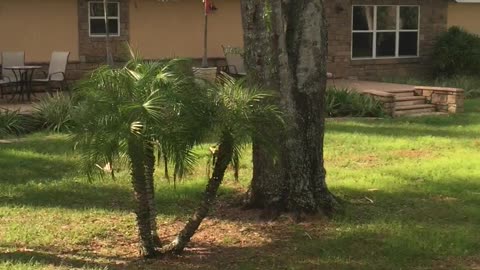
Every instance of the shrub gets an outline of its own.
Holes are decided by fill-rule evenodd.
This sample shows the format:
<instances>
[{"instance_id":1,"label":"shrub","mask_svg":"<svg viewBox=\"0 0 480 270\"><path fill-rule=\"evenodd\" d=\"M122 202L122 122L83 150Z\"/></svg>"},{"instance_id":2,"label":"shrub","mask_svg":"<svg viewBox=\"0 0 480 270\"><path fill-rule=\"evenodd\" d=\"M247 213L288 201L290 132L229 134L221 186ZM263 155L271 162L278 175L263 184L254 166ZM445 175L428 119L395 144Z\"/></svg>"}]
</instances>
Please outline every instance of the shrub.
<instances>
[{"instance_id":1,"label":"shrub","mask_svg":"<svg viewBox=\"0 0 480 270\"><path fill-rule=\"evenodd\" d=\"M35 122L39 128L48 130L56 132L66 132L70 131L73 126L73 122L72 118L71 113L73 106L73 99L69 96L57 93L53 96L48 96L44 98L37 103L34 109L33 116Z\"/></svg>"},{"instance_id":2,"label":"shrub","mask_svg":"<svg viewBox=\"0 0 480 270\"><path fill-rule=\"evenodd\" d=\"M476 76L462 76L442 77L435 79L434 84L436 86L447 87L451 87L464 89L466 98L471 98L480 97L480 73Z\"/></svg>"},{"instance_id":3,"label":"shrub","mask_svg":"<svg viewBox=\"0 0 480 270\"><path fill-rule=\"evenodd\" d=\"M434 46L433 55L433 71L435 76L469 75L473 74L478 75L480 72L480 37L476 35L469 33L458 27L451 27L448 31L440 35Z\"/></svg>"},{"instance_id":4,"label":"shrub","mask_svg":"<svg viewBox=\"0 0 480 270\"><path fill-rule=\"evenodd\" d=\"M19 135L27 130L26 126L27 126L28 122L26 117L18 113L18 111L13 111L5 110L0 112L0 139L10 135Z\"/></svg>"},{"instance_id":5,"label":"shrub","mask_svg":"<svg viewBox=\"0 0 480 270\"><path fill-rule=\"evenodd\" d=\"M370 96L360 94L360 93L346 89L327 88L326 95L326 112L329 117L343 117L347 116L366 117L380 117L384 116L383 105L381 102Z\"/></svg>"}]
</instances>

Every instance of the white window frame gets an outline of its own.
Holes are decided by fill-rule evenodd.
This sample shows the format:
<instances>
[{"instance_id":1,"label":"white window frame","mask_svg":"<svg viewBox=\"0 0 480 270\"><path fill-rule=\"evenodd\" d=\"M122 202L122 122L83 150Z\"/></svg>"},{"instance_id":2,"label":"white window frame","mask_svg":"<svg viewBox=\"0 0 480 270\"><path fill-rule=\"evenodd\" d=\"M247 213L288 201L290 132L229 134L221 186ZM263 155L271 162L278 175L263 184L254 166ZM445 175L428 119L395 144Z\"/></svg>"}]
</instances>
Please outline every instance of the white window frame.
<instances>
[{"instance_id":1,"label":"white window frame","mask_svg":"<svg viewBox=\"0 0 480 270\"><path fill-rule=\"evenodd\" d=\"M418 5L352 5L351 20L351 60L360 60L383 59L391 59L414 58L418 58L420 55L420 33L421 11L421 7ZM372 46L372 57L353 57L353 37L354 33L373 33ZM374 26L372 30L354 30L354 7L373 7L374 9L373 20ZM377 33L381 33L383 32L395 32L396 38L395 52L395 56L377 56ZM377 30L377 8L380 7L396 7L396 28L391 30ZM399 50L400 34L406 32L417 32L417 55L405 56L399 56ZM418 10L418 20L417 29L400 29L400 11L401 7L416 7Z\"/></svg>"},{"instance_id":2,"label":"white window frame","mask_svg":"<svg viewBox=\"0 0 480 270\"><path fill-rule=\"evenodd\" d=\"M89 1L88 4L88 15L89 35L91 37L104 37L107 35L105 34L92 34L91 29L91 20L94 19L103 19L104 21L105 16L92 16L91 13L91 5L94 4L100 4L104 5L102 1ZM109 16L108 15L107 20L114 19L118 21L117 32L118 33L114 34L110 33L109 36L114 37L119 37L120 35L120 23L121 25L120 16L120 2L114 1L110 2L109 0L108 4L116 4L117 6L117 16Z\"/></svg>"}]
</instances>

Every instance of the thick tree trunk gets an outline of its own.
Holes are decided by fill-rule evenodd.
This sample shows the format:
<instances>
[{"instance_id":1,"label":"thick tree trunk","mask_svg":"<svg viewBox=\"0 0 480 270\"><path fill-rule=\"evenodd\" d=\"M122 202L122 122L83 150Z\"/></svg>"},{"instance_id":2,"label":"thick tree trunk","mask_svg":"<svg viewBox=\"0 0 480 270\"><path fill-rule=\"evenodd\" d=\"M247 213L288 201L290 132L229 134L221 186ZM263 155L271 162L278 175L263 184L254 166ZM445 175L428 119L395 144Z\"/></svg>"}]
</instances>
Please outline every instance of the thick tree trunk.
<instances>
[{"instance_id":1,"label":"thick tree trunk","mask_svg":"<svg viewBox=\"0 0 480 270\"><path fill-rule=\"evenodd\" d=\"M189 242L191 238L197 230L203 220L207 215L211 208L216 198L217 192L223 180L225 172L233 156L233 137L229 134L224 134L223 139L218 149L216 162L215 162L212 175L209 180L204 193L203 199L198 208L182 230L178 235L175 240L168 245L163 247L161 250L162 253L166 253L171 252L177 254L181 253Z\"/></svg>"},{"instance_id":2,"label":"thick tree trunk","mask_svg":"<svg viewBox=\"0 0 480 270\"><path fill-rule=\"evenodd\" d=\"M128 142L128 154L130 158L132 183L134 191L136 203L136 210L135 210L140 241L140 253L145 257L153 257L156 255L155 246L151 232L152 227L151 222L149 202L149 194L145 177L144 156L144 146L142 140L132 135Z\"/></svg>"},{"instance_id":3,"label":"thick tree trunk","mask_svg":"<svg viewBox=\"0 0 480 270\"><path fill-rule=\"evenodd\" d=\"M148 194L148 203L150 214L150 220L151 232L154 243L156 247L161 247L161 241L157 231L156 213L155 198L154 174L155 170L155 163L154 146L153 142L146 142L144 151L145 153L145 163L144 161L145 173L146 187Z\"/></svg>"},{"instance_id":4,"label":"thick tree trunk","mask_svg":"<svg viewBox=\"0 0 480 270\"><path fill-rule=\"evenodd\" d=\"M323 0L297 0L293 1L283 0L242 0L242 7L244 18L244 32L246 52L245 56L248 72L258 75L250 78L279 91L280 101L286 120L286 129L279 133L282 149L281 170L267 165L274 163L266 154L261 144L254 147L254 177L252 183L251 192L255 199L265 205L276 205L295 212L300 216L305 213L315 213L321 210L330 215L338 205L334 197L330 193L326 185L323 158L324 113L324 97L326 80L327 35ZM269 26L265 28L255 26L255 19L264 18L263 24ZM258 44L258 39L263 36L271 44ZM273 172L281 172L277 179L267 178ZM261 52L251 52L252 48L262 47ZM262 70L267 71L273 70L272 74L261 74ZM265 31L270 33L265 36ZM276 202L280 198L281 203Z\"/></svg>"},{"instance_id":5,"label":"thick tree trunk","mask_svg":"<svg viewBox=\"0 0 480 270\"><path fill-rule=\"evenodd\" d=\"M278 74L273 63L273 36L271 30L271 24L268 12L269 9L264 0L244 0L241 5L243 22L245 47L244 58L248 74L247 78L250 85L260 85L266 89L278 91ZM247 207L260 208L266 208L267 217L274 216L280 210L282 202L282 182L284 178L284 166L279 162L274 160L260 138L253 138L253 146L252 150L253 158L253 175L247 198ZM278 140L275 144L279 144L282 141ZM262 126L256 128L262 130Z\"/></svg>"}]
</instances>

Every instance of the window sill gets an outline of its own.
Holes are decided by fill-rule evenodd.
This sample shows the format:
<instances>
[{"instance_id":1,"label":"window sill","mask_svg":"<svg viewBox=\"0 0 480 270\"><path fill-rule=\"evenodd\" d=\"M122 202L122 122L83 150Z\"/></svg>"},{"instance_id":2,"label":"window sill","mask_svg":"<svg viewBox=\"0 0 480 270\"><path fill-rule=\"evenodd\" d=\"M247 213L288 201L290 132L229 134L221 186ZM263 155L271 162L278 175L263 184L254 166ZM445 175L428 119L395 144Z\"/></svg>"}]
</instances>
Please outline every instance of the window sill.
<instances>
[{"instance_id":1,"label":"window sill","mask_svg":"<svg viewBox=\"0 0 480 270\"><path fill-rule=\"evenodd\" d=\"M400 64L407 63L405 64L412 63L419 63L421 58L419 57L406 57L402 58L386 58L366 59L351 59L350 63L352 64L350 65L367 65L371 64L380 65L385 64L383 65L396 64Z\"/></svg>"},{"instance_id":2,"label":"window sill","mask_svg":"<svg viewBox=\"0 0 480 270\"><path fill-rule=\"evenodd\" d=\"M107 36L105 35L89 35L89 38L104 38ZM118 38L122 36L115 34L117 35L109 35L110 38Z\"/></svg>"}]
</instances>

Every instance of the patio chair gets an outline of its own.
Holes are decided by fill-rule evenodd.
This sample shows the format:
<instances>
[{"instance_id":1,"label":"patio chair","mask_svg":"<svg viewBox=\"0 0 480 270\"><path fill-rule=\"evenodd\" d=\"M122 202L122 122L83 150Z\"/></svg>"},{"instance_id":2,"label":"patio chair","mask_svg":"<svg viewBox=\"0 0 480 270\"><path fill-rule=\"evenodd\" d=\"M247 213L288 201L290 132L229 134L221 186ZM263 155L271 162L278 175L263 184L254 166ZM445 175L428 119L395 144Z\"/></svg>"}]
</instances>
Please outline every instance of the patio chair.
<instances>
[{"instance_id":1,"label":"patio chair","mask_svg":"<svg viewBox=\"0 0 480 270\"><path fill-rule=\"evenodd\" d=\"M70 52L53 52L51 56L48 72L43 71L45 78L35 79L32 81L37 84L42 84L46 86L47 91L50 95L54 94L51 91L56 83L60 91L69 90L66 81L66 69Z\"/></svg>"},{"instance_id":2,"label":"patio chair","mask_svg":"<svg viewBox=\"0 0 480 270\"><path fill-rule=\"evenodd\" d=\"M220 70L226 73L231 76L236 77L241 77L246 75L246 71L245 69L243 55L243 51L241 48L228 46L223 46L222 44L222 47L225 57L227 64L226 66L220 67Z\"/></svg>"},{"instance_id":3,"label":"patio chair","mask_svg":"<svg viewBox=\"0 0 480 270\"><path fill-rule=\"evenodd\" d=\"M14 66L25 66L25 52L2 52L1 56L2 64L2 73L0 77L0 97L3 98L5 93L4 92L5 88L10 85L15 83L17 78L16 79L15 75L12 70L5 69L5 67Z\"/></svg>"}]
</instances>

